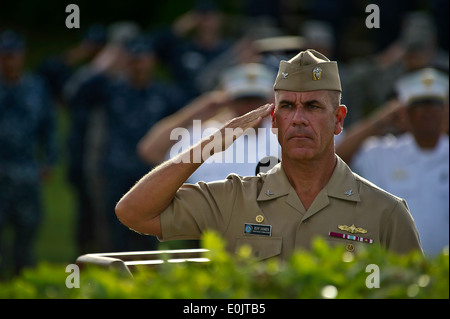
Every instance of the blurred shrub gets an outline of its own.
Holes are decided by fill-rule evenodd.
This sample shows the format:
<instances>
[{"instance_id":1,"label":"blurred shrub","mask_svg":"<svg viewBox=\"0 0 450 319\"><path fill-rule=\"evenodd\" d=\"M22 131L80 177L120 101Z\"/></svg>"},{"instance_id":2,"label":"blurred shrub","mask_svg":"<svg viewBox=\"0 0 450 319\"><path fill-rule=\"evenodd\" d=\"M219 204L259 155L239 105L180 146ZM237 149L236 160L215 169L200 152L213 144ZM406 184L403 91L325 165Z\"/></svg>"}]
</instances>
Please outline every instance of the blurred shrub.
<instances>
[{"instance_id":1,"label":"blurred shrub","mask_svg":"<svg viewBox=\"0 0 450 319\"><path fill-rule=\"evenodd\" d=\"M449 298L449 259L448 250L433 258L425 258L417 253L401 256L386 252L377 246L373 246L355 255L344 251L342 247L330 248L322 238L316 240L310 252L298 251L286 262L275 260L259 262L253 258L249 247L242 247L236 256L226 253L224 243L215 233L206 233L203 238L203 246L211 250L207 256L211 261L207 263L169 263L152 268L142 268L134 273L134 278L127 277L114 271L93 267L85 269L81 272L80 288L67 288L65 284L68 275L65 271L65 265L58 265L43 263L36 268L25 271L20 277L8 282L0 284L0 298L154 298L159 299L174 298L187 299L206 298L389 298ZM376 265L379 269L379 288L368 288L365 282L374 272L365 270L368 265Z\"/></svg>"}]
</instances>

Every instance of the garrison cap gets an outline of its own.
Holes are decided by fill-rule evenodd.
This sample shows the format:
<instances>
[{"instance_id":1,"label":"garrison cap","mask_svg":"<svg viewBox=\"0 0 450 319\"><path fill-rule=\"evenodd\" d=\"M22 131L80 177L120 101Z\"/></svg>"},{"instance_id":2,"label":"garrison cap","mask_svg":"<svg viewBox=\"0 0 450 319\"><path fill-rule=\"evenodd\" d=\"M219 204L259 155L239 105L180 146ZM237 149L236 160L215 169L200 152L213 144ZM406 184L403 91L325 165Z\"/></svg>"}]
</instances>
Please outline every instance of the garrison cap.
<instances>
[{"instance_id":1,"label":"garrison cap","mask_svg":"<svg viewBox=\"0 0 450 319\"><path fill-rule=\"evenodd\" d=\"M396 89L400 100L403 104L408 105L415 101L424 99L447 100L449 89L449 84L448 75L433 68L425 68L403 76L396 82Z\"/></svg>"},{"instance_id":2,"label":"garrison cap","mask_svg":"<svg viewBox=\"0 0 450 319\"><path fill-rule=\"evenodd\" d=\"M301 52L288 61L282 60L280 63L278 74L274 86L274 90L283 90L300 92L322 90L329 90L342 91L338 69L336 61L331 61L324 55L319 52L312 49L309 49Z\"/></svg>"}]
</instances>

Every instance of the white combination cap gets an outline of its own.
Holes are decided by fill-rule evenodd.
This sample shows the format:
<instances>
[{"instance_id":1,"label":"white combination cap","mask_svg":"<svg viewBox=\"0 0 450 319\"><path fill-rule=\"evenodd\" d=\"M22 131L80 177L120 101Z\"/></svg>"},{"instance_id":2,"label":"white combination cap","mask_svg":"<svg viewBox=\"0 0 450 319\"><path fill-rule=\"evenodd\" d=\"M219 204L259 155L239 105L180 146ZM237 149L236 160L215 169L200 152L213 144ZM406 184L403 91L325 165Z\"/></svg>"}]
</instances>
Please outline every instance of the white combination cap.
<instances>
[{"instance_id":1,"label":"white combination cap","mask_svg":"<svg viewBox=\"0 0 450 319\"><path fill-rule=\"evenodd\" d=\"M403 104L407 105L417 100L426 99L448 100L449 82L448 75L435 69L430 68L426 68L406 75L399 79L396 84L396 90L400 100Z\"/></svg>"},{"instance_id":2,"label":"white combination cap","mask_svg":"<svg viewBox=\"0 0 450 319\"><path fill-rule=\"evenodd\" d=\"M269 99L273 94L273 85L276 74L267 67L261 64L255 63L249 63L236 66L226 70L221 77L221 83L225 91L229 93L232 99L242 98L243 97L259 97Z\"/></svg>"}]
</instances>

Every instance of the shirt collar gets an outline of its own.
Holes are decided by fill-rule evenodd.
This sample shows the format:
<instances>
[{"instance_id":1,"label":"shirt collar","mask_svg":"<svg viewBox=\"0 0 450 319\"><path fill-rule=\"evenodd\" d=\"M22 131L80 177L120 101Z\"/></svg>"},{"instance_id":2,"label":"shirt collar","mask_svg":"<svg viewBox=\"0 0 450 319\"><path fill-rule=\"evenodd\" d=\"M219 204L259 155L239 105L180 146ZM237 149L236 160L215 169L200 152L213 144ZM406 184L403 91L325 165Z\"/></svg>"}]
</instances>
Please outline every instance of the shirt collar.
<instances>
[{"instance_id":1,"label":"shirt collar","mask_svg":"<svg viewBox=\"0 0 450 319\"><path fill-rule=\"evenodd\" d=\"M276 165L266 173L264 174L265 176L264 183L257 198L257 201L271 200L282 196L287 195L292 187L289 182L283 168L282 169L281 163L279 163Z\"/></svg>"},{"instance_id":2,"label":"shirt collar","mask_svg":"<svg viewBox=\"0 0 450 319\"><path fill-rule=\"evenodd\" d=\"M328 196L342 199L352 201L360 201L360 196L357 182L356 178L354 174L348 166L341 158L336 155L337 159L337 164L333 173L326 187L327 192Z\"/></svg>"},{"instance_id":3,"label":"shirt collar","mask_svg":"<svg viewBox=\"0 0 450 319\"><path fill-rule=\"evenodd\" d=\"M350 201L358 202L360 199L356 178L354 174L343 160L337 156L337 164L331 177L328 183L325 187L324 190L328 196ZM264 182L260 192L257 198L257 201L263 201L275 199L282 196L288 195L292 188L291 184L289 182L281 163L279 163L266 173Z\"/></svg>"}]
</instances>

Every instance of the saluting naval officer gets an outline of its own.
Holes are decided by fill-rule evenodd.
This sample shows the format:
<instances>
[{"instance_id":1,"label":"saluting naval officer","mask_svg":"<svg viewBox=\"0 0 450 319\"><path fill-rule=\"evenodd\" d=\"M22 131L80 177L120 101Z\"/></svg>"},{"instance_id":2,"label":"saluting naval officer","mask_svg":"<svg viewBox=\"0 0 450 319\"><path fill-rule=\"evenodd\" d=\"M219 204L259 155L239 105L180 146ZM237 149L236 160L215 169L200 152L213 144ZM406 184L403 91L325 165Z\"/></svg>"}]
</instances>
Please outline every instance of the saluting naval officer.
<instances>
[{"instance_id":1,"label":"saluting naval officer","mask_svg":"<svg viewBox=\"0 0 450 319\"><path fill-rule=\"evenodd\" d=\"M315 50L310 49L299 53L289 61L281 61L277 77L274 84L275 104L267 104L228 122L218 131L222 134L210 135L185 152L165 162L144 176L116 205L116 214L121 222L137 232L159 236L159 240L198 239L205 230L213 229L226 238L228 251L234 252L241 244L249 244L255 254L260 260L275 256L286 259L295 249L309 249L313 239L317 236L325 237L331 245L342 244L350 251L357 251L360 246L378 244L394 252L403 253L421 249L418 233L405 201L383 190L352 172L349 168L335 153L334 136L342 131L347 108L340 104L341 87L337 64ZM266 173L245 177L230 174L225 180L207 183L185 184L189 176L213 153L225 149L233 142L225 137L227 129L240 128L244 130L256 126L267 116L272 116L272 128L277 134L282 151L282 161ZM203 155L200 162L195 160L198 153Z\"/></svg>"}]
</instances>

